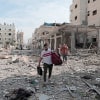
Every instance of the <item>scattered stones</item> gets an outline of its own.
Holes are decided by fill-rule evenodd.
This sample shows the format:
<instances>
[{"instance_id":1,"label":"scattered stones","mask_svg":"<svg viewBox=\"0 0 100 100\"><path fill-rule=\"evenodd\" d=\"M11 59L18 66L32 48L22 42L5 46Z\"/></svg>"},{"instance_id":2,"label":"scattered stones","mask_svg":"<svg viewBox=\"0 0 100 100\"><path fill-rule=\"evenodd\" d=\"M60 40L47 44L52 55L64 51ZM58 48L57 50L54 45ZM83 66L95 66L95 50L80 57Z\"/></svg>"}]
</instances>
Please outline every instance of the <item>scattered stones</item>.
<instances>
[{"instance_id":1,"label":"scattered stones","mask_svg":"<svg viewBox=\"0 0 100 100\"><path fill-rule=\"evenodd\" d=\"M80 78L87 79L92 79L94 78L90 75L85 75Z\"/></svg>"},{"instance_id":2,"label":"scattered stones","mask_svg":"<svg viewBox=\"0 0 100 100\"><path fill-rule=\"evenodd\" d=\"M28 100L28 99L31 95L32 97L33 91L29 91L22 88L18 88L20 89L15 89L11 91L7 94L5 96L6 99L9 100Z\"/></svg>"},{"instance_id":3,"label":"scattered stones","mask_svg":"<svg viewBox=\"0 0 100 100\"><path fill-rule=\"evenodd\" d=\"M96 78L96 81L100 82L100 78Z\"/></svg>"},{"instance_id":4,"label":"scattered stones","mask_svg":"<svg viewBox=\"0 0 100 100\"><path fill-rule=\"evenodd\" d=\"M12 98L17 98L17 96L18 90L22 89L22 91L32 91L32 96L22 99L23 100L65 100L73 100L73 97L75 97L75 100L94 100L97 98L95 93L92 91L90 92L91 89L82 82L82 79L84 79L96 87L100 92L100 77L99 79L100 74L100 70L98 70L99 66L98 67L99 63L100 57L99 55L95 55L85 54L81 56L81 53L80 55L68 56L68 59L67 64L65 63L61 66L54 66L52 79L51 80L46 86L47 87L42 87L43 85L43 76L38 76L37 73L37 58L33 57L20 55L15 55L17 56L11 55L10 56L10 57L6 59L1 59L0 62L0 100L7 100L2 98L5 97L9 97L9 99L8 100ZM88 63L88 59L91 62L96 63L94 64ZM12 63L8 64L6 64L10 61ZM88 64L84 64L85 60ZM89 91L88 92L89 95L85 94L88 93L85 91ZM17 92L14 92L14 90L17 91ZM12 60L11 57L11 56L12 56Z\"/></svg>"},{"instance_id":5,"label":"scattered stones","mask_svg":"<svg viewBox=\"0 0 100 100\"><path fill-rule=\"evenodd\" d=\"M6 59L10 58L10 56L4 55L0 55L0 59Z\"/></svg>"},{"instance_id":6,"label":"scattered stones","mask_svg":"<svg viewBox=\"0 0 100 100\"><path fill-rule=\"evenodd\" d=\"M38 96L39 100L49 100L50 98L51 97L44 94L38 94Z\"/></svg>"},{"instance_id":7,"label":"scattered stones","mask_svg":"<svg viewBox=\"0 0 100 100\"><path fill-rule=\"evenodd\" d=\"M15 56L13 57L12 58L12 63L18 63L19 62L19 58Z\"/></svg>"}]
</instances>

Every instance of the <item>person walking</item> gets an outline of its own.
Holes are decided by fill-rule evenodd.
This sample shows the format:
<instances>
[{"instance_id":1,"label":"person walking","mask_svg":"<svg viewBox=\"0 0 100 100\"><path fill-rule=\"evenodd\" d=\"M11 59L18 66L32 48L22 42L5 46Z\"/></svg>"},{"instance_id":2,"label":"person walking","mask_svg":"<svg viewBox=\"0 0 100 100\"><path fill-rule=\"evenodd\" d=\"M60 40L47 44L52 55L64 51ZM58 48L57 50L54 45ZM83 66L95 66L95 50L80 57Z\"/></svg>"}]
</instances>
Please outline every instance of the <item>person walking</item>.
<instances>
[{"instance_id":1,"label":"person walking","mask_svg":"<svg viewBox=\"0 0 100 100\"><path fill-rule=\"evenodd\" d=\"M63 60L64 61L62 62L67 61L68 48L67 44L65 44L60 48L62 49L60 49Z\"/></svg>"},{"instance_id":2,"label":"person walking","mask_svg":"<svg viewBox=\"0 0 100 100\"><path fill-rule=\"evenodd\" d=\"M41 60L43 63L43 67L44 71L43 75L44 85L48 84L47 83L47 70L49 72L48 76L48 80L49 82L52 74L52 72L53 66L51 58L51 50L52 49L48 48L48 44L46 42L44 45L44 49L41 53L41 55L39 61L38 67L40 67Z\"/></svg>"}]
</instances>

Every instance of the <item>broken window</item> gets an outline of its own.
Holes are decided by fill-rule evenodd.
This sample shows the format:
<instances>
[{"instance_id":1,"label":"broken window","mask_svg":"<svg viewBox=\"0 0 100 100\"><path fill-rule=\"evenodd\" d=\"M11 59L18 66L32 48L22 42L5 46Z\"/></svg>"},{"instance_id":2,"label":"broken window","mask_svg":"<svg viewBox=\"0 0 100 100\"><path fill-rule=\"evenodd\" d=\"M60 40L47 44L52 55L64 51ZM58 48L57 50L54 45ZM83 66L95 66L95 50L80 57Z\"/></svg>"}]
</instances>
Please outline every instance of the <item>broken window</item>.
<instances>
[{"instance_id":1,"label":"broken window","mask_svg":"<svg viewBox=\"0 0 100 100\"><path fill-rule=\"evenodd\" d=\"M11 29L8 30L11 31Z\"/></svg>"},{"instance_id":2,"label":"broken window","mask_svg":"<svg viewBox=\"0 0 100 100\"><path fill-rule=\"evenodd\" d=\"M90 0L88 0L88 3L90 3Z\"/></svg>"},{"instance_id":3,"label":"broken window","mask_svg":"<svg viewBox=\"0 0 100 100\"><path fill-rule=\"evenodd\" d=\"M77 16L75 16L75 20L77 20Z\"/></svg>"},{"instance_id":4,"label":"broken window","mask_svg":"<svg viewBox=\"0 0 100 100\"><path fill-rule=\"evenodd\" d=\"M96 42L96 38L92 38L92 42Z\"/></svg>"},{"instance_id":5,"label":"broken window","mask_svg":"<svg viewBox=\"0 0 100 100\"><path fill-rule=\"evenodd\" d=\"M97 0L93 0L93 2L95 1Z\"/></svg>"},{"instance_id":6,"label":"broken window","mask_svg":"<svg viewBox=\"0 0 100 100\"><path fill-rule=\"evenodd\" d=\"M89 10L87 16L90 16L90 12Z\"/></svg>"},{"instance_id":7,"label":"broken window","mask_svg":"<svg viewBox=\"0 0 100 100\"><path fill-rule=\"evenodd\" d=\"M75 8L77 8L77 4L76 3Z\"/></svg>"},{"instance_id":8,"label":"broken window","mask_svg":"<svg viewBox=\"0 0 100 100\"><path fill-rule=\"evenodd\" d=\"M96 15L97 14L97 10L94 10L93 13L93 15Z\"/></svg>"},{"instance_id":9,"label":"broken window","mask_svg":"<svg viewBox=\"0 0 100 100\"><path fill-rule=\"evenodd\" d=\"M44 31L42 34L45 35Z\"/></svg>"},{"instance_id":10,"label":"broken window","mask_svg":"<svg viewBox=\"0 0 100 100\"><path fill-rule=\"evenodd\" d=\"M11 33L8 34L11 35Z\"/></svg>"}]
</instances>

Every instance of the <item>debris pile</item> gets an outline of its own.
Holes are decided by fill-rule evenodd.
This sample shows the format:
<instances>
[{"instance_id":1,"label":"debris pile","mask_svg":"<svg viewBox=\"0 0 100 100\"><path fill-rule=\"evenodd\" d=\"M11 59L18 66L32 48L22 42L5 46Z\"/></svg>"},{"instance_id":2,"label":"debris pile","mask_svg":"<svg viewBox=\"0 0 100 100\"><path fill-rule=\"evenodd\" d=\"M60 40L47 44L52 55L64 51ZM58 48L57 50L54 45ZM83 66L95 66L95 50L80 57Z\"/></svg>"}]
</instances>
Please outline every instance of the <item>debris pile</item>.
<instances>
[{"instance_id":1,"label":"debris pile","mask_svg":"<svg viewBox=\"0 0 100 100\"><path fill-rule=\"evenodd\" d=\"M32 95L33 91L29 91L22 88L18 88L20 89L15 89L11 91L7 94L5 96L6 99L9 100L28 100L28 98Z\"/></svg>"},{"instance_id":2,"label":"debris pile","mask_svg":"<svg viewBox=\"0 0 100 100\"><path fill-rule=\"evenodd\" d=\"M62 65L56 66L54 66L53 73L53 75L50 82L47 82L47 84L44 88L43 83L43 77L38 75L37 74L37 67L36 67L38 63L37 60L37 58L32 56L18 55L6 55L9 56L9 57L5 59L1 59L0 62L0 100L100 100L100 70L99 65L100 55L92 54L91 55L87 53L85 54L84 52L85 56L81 55L68 56L68 59L67 64L65 61ZM42 63L41 66L42 68Z\"/></svg>"}]
</instances>

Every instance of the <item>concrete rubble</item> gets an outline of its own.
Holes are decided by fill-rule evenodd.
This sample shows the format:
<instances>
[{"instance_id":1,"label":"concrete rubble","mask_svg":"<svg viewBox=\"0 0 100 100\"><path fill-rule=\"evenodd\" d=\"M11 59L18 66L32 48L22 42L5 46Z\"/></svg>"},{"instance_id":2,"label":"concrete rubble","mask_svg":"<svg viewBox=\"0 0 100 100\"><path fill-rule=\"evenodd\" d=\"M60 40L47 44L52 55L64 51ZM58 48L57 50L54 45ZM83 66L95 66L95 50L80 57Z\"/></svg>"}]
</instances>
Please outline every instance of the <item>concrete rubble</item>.
<instances>
[{"instance_id":1,"label":"concrete rubble","mask_svg":"<svg viewBox=\"0 0 100 100\"><path fill-rule=\"evenodd\" d=\"M14 96L12 91L20 89L31 91L32 91L32 94L27 98L22 99L18 99L19 100L100 100L100 94L99 96L100 90L100 55L95 54L82 51L78 51L76 55L69 55L68 58L68 62L66 63L64 63L60 66L54 66L52 80L51 78L51 82L48 83L46 87L43 87L43 83L42 76L37 75L37 71L38 57L33 56L17 55L9 55L9 53L5 52L0 52L0 55L4 55L2 56L7 59L4 59L0 58L0 100L12 100L12 96ZM10 93L10 97L7 99L7 95L9 95ZM92 87L90 87L87 85L88 84ZM17 100L17 99L16 99L13 100ZM6 56L7 54L7 58Z\"/></svg>"}]
</instances>

